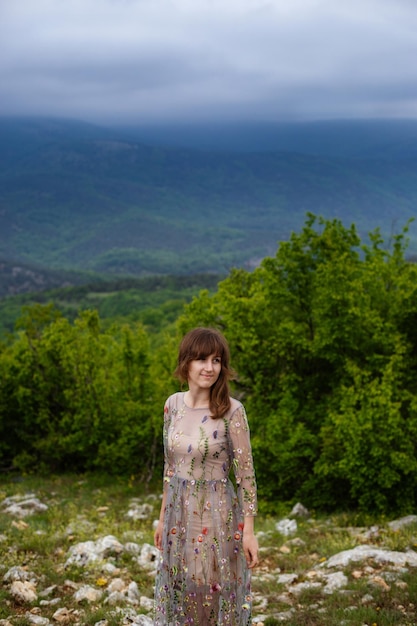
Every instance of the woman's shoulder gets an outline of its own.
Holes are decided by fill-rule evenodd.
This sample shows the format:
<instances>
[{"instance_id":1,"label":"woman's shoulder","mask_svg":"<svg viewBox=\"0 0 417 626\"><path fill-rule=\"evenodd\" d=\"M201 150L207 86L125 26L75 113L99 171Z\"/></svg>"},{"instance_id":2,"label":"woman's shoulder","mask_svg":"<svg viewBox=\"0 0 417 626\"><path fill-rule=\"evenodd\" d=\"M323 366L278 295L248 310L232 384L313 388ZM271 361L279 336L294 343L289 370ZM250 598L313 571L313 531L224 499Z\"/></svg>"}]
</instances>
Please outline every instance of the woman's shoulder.
<instances>
[{"instance_id":1,"label":"woman's shoulder","mask_svg":"<svg viewBox=\"0 0 417 626\"><path fill-rule=\"evenodd\" d=\"M178 408L181 404L182 406L183 400L184 392L176 392L168 397L165 402L165 407L172 408Z\"/></svg>"},{"instance_id":2,"label":"woman's shoulder","mask_svg":"<svg viewBox=\"0 0 417 626\"><path fill-rule=\"evenodd\" d=\"M232 397L230 397L230 403L229 416L231 416L239 409L244 411L244 407L242 403L238 400Z\"/></svg>"}]
</instances>

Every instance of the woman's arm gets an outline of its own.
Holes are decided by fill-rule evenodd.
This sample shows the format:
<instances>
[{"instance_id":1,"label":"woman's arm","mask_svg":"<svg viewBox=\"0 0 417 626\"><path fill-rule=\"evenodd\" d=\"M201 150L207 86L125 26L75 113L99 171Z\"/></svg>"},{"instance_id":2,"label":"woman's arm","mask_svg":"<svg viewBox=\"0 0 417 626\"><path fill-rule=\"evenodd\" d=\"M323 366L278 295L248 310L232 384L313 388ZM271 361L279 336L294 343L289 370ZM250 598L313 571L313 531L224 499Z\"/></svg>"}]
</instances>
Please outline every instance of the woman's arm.
<instances>
[{"instance_id":1,"label":"woman's arm","mask_svg":"<svg viewBox=\"0 0 417 626\"><path fill-rule=\"evenodd\" d=\"M166 496L167 492L166 488L164 488L161 506L160 514L157 526L155 530L154 537L154 543L156 547L160 550L162 550L162 544L163 528L165 511L166 503Z\"/></svg>"},{"instance_id":2,"label":"woman's arm","mask_svg":"<svg viewBox=\"0 0 417 626\"><path fill-rule=\"evenodd\" d=\"M233 460L233 465L238 491L239 499L244 517L243 535L242 543L248 567L253 568L258 562L258 542L254 532L254 518L257 513L257 496L256 481L251 448L249 427L244 407L241 405L233 414L230 420L229 427L229 435L231 444Z\"/></svg>"}]
</instances>

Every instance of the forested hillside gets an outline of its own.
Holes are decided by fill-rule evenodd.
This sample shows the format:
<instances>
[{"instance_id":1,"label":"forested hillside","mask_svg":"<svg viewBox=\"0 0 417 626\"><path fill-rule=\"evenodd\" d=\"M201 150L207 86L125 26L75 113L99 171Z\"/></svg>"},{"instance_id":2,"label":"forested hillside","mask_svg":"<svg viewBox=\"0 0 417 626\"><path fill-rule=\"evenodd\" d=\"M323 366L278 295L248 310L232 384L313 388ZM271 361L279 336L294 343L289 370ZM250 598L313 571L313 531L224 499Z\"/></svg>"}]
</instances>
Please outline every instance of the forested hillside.
<instances>
[{"instance_id":1,"label":"forested hillside","mask_svg":"<svg viewBox=\"0 0 417 626\"><path fill-rule=\"evenodd\" d=\"M254 271L235 269L214 289L201 291L169 321L150 331L140 319L114 320L111 326L103 323L96 310L84 310L71 321L51 305L38 304L26 310L18 325L18 332L0 344L0 455L2 469L51 472L99 470L117 474L149 477L157 466L161 472L161 411L165 397L180 387L172 377L180 336L190 328L201 324L221 328L230 343L234 367L239 373L232 392L245 403L249 417L260 494L266 506L273 507L275 502L302 500L309 507L331 510L349 507L370 512L410 512L417 506L417 396L415 382L417 375L417 266L406 260L406 230L395 236L390 248L378 232L370 233L368 245L360 238L354 226L346 228L337 220L326 220L309 215L302 230L281 244L274 256L266 257Z\"/></svg>"},{"instance_id":2,"label":"forested hillside","mask_svg":"<svg viewBox=\"0 0 417 626\"><path fill-rule=\"evenodd\" d=\"M392 129L384 149L372 150L367 142L368 156L335 157L330 155L283 151L243 152L213 151L146 145L133 133L129 136L124 131L65 121L4 119L0 123L0 258L21 263L32 263L50 268L139 275L162 273L227 272L233 267L253 268L293 231L300 228L308 211L330 218L339 217L346 226L354 222L362 236L378 225L387 237L415 213L417 202L417 160L401 132L396 143ZM323 131L323 147L330 136ZM414 245L414 235L411 229L411 249ZM302 150L299 140L293 144ZM405 156L399 157L401 145Z\"/></svg>"}]
</instances>

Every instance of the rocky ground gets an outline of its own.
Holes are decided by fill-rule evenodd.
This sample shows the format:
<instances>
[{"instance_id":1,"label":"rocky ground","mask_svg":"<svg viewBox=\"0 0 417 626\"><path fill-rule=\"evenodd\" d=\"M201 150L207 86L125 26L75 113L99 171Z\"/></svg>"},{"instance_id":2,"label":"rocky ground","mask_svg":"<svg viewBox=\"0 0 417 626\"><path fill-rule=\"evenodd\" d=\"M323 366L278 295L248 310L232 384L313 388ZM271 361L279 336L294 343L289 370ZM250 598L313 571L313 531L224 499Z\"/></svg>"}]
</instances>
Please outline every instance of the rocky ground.
<instances>
[{"instance_id":1,"label":"rocky ground","mask_svg":"<svg viewBox=\"0 0 417 626\"><path fill-rule=\"evenodd\" d=\"M25 491L25 485L6 484L0 487L0 626L49 625L72 625L111 626L121 624L152 625L153 586L158 556L152 544L153 524L159 508L159 498L151 494L133 498L127 489L122 493L107 488L91 489L79 483L66 483L64 491L49 484L36 491ZM261 562L253 577L254 604L253 621L257 625L319 626L413 626L417 625L417 515L411 515L377 524L352 525L349 515L318 519L299 503L283 518L260 517L257 529L261 552Z\"/></svg>"}]
</instances>

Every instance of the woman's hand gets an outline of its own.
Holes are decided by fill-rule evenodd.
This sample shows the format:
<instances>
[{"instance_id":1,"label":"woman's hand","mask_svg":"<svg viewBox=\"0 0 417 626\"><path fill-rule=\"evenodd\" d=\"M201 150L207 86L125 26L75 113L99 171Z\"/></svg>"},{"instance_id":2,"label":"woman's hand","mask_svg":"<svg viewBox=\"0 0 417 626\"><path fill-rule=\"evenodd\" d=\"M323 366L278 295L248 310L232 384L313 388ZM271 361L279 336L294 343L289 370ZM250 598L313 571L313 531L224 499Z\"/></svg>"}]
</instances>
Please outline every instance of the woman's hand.
<instances>
[{"instance_id":1,"label":"woman's hand","mask_svg":"<svg viewBox=\"0 0 417 626\"><path fill-rule=\"evenodd\" d=\"M252 531L248 531L246 534L244 530L243 536L242 543L245 556L248 568L250 569L258 565L258 541L256 537Z\"/></svg>"},{"instance_id":2,"label":"woman's hand","mask_svg":"<svg viewBox=\"0 0 417 626\"><path fill-rule=\"evenodd\" d=\"M156 549L162 550L162 546L163 526L163 520L159 520L154 535L154 545L158 548Z\"/></svg>"}]
</instances>

